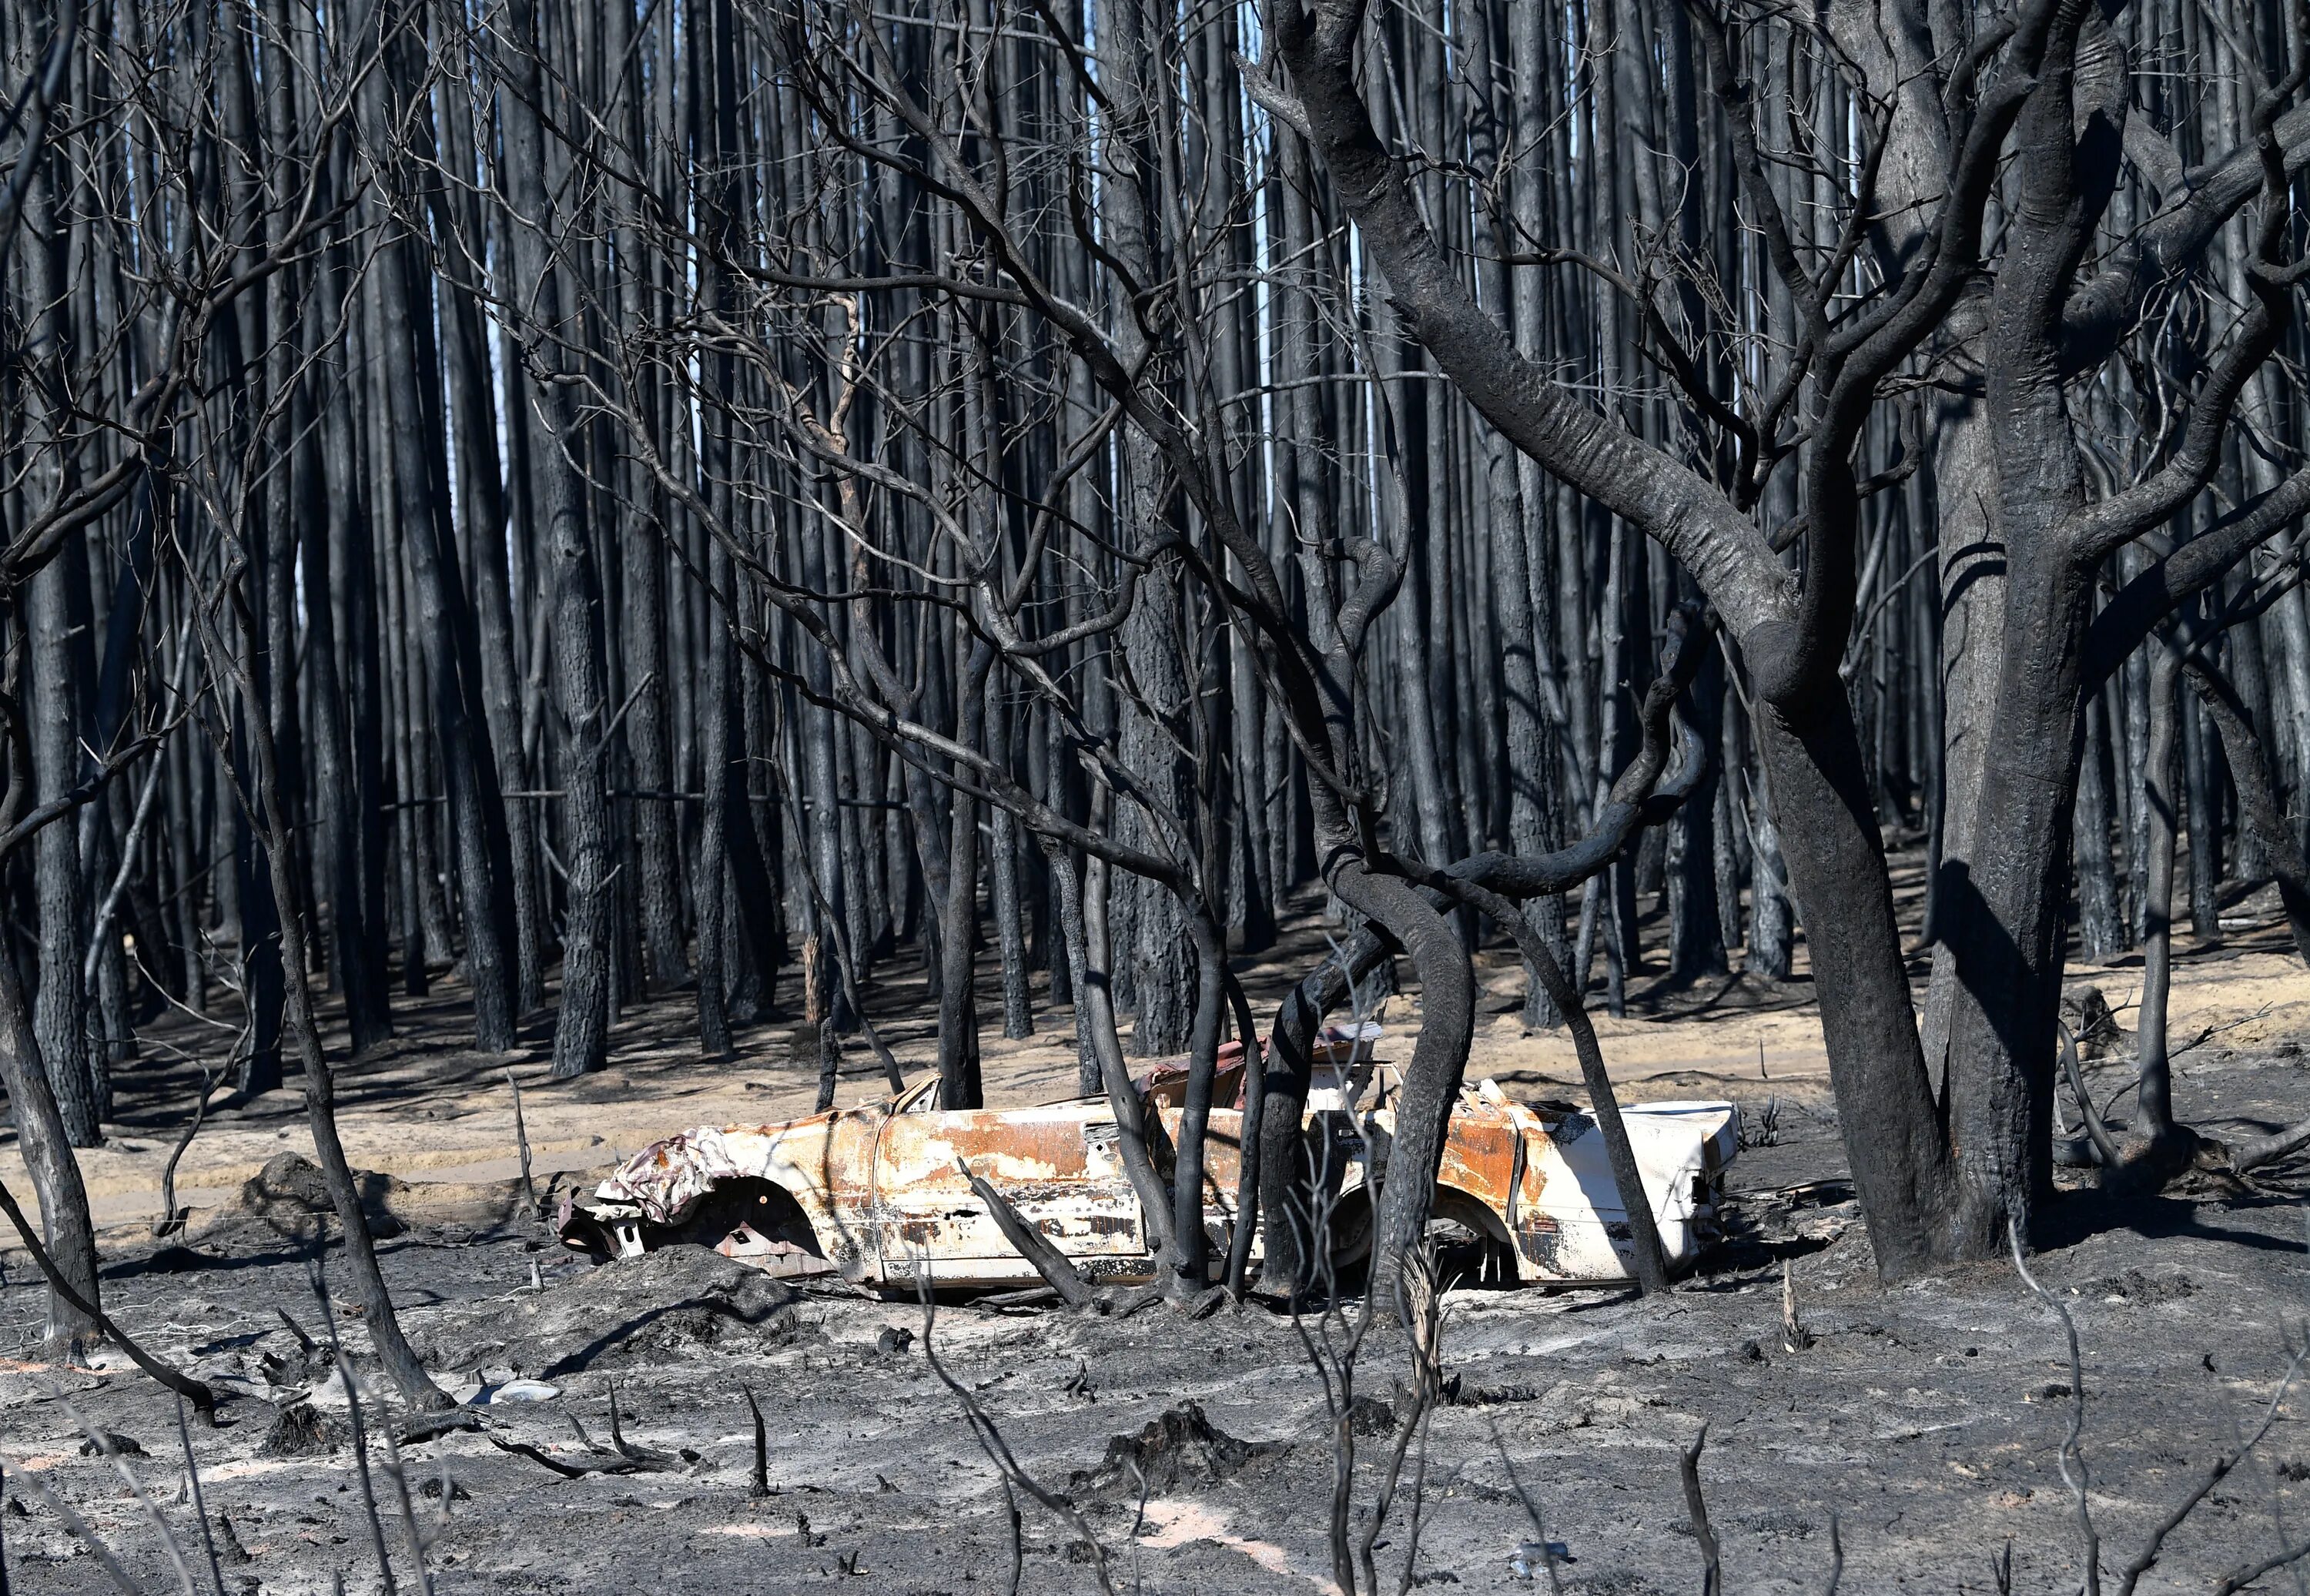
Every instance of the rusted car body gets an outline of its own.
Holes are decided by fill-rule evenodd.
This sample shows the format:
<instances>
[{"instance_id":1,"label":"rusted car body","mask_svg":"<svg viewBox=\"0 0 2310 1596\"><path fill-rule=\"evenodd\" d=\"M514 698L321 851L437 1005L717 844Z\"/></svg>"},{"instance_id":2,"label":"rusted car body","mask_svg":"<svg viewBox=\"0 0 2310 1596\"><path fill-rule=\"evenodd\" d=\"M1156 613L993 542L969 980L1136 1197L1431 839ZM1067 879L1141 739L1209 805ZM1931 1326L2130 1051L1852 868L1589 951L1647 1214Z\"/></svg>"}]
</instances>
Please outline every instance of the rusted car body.
<instances>
[{"instance_id":1,"label":"rusted car body","mask_svg":"<svg viewBox=\"0 0 2310 1596\"><path fill-rule=\"evenodd\" d=\"M695 1128L650 1145L560 1213L564 1243L598 1256L630 1255L675 1242L694 1242L780 1276L837 1274L863 1288L910 1292L925 1274L941 1287L1000 1288L1037 1278L970 1189L962 1166L986 1180L1090 1279L1121 1282L1150 1279L1155 1270L1140 1202L1121 1166L1116 1120L1104 1097L1020 1108L940 1111L928 1080L891 1098L771 1125ZM1523 1282L1604 1285L1628 1279L1627 1222L1594 1121L1568 1106L1516 1104L1489 1080L1463 1092L1451 1117L1434 1214L1446 1233L1476 1247L1486 1278ZM1738 1110L1724 1101L1635 1105L1622 1111L1672 1268L1688 1268L1715 1233L1725 1170L1739 1143ZM1307 1143L1324 1171L1325 1239L1335 1260L1351 1263L1368 1244L1369 1164L1385 1162L1394 1124L1387 1066L1356 1061L1350 1044L1309 1096ZM1220 1259L1234 1222L1242 1114L1230 1106L1211 1111L1206 1140L1206 1220ZM1174 1065L1140 1081L1142 1105L1177 1139L1179 1070ZM1240 1059L1219 1080L1220 1100L1233 1101Z\"/></svg>"}]
</instances>

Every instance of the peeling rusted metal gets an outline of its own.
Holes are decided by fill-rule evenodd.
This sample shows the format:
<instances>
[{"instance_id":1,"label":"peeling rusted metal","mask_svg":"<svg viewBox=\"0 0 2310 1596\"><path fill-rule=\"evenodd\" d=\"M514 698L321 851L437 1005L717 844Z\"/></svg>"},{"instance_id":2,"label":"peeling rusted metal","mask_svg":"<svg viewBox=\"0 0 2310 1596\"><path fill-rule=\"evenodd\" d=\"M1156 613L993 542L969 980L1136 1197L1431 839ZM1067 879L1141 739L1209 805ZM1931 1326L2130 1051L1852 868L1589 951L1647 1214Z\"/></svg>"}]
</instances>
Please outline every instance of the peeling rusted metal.
<instances>
[{"instance_id":1,"label":"peeling rusted metal","mask_svg":"<svg viewBox=\"0 0 2310 1596\"><path fill-rule=\"evenodd\" d=\"M883 1102L767 1126L699 1127L647 1147L562 1214L562 1236L572 1246L618 1254L690 1240L783 1276L837 1271L861 1286L909 1289L922 1271L948 1286L1002 1286L1035 1279L970 1189L960 1167L966 1160L1089 1278L1125 1282L1153 1276L1143 1213L1118 1158L1118 1132L1105 1099L1082 1099L1012 1110L937 1111L926 1081ZM1489 1080L1463 1094L1451 1116L1437 1184L1512 1253L1516 1278L1534 1282L1612 1283L1629 1278L1628 1226L1594 1123L1576 1111L1514 1103ZM1636 1105L1623 1111L1672 1267L1689 1265L1714 1232L1724 1171L1738 1144L1738 1112L1729 1102ZM1367 1184L1368 1158L1385 1162L1394 1127L1386 1065L1374 1066L1361 1038L1342 1038L1310 1102L1310 1127L1325 1128L1344 1169L1339 1190L1347 1201ZM1206 1142L1206 1219L1217 1238L1232 1228L1242 1125L1232 1083L1211 1115ZM1176 1141L1184 1069L1159 1065L1139 1083L1148 1107Z\"/></svg>"}]
</instances>

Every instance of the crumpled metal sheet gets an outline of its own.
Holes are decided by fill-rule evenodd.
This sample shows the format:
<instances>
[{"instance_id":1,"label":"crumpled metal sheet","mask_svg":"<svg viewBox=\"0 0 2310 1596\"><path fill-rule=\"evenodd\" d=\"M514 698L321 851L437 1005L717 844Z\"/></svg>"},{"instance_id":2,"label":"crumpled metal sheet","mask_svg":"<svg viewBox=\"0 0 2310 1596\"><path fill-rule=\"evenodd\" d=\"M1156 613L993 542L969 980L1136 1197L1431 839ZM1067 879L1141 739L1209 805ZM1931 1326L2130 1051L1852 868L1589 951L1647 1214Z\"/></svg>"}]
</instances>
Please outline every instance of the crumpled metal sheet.
<instances>
[{"instance_id":1,"label":"crumpled metal sheet","mask_svg":"<svg viewBox=\"0 0 2310 1596\"><path fill-rule=\"evenodd\" d=\"M673 1224L719 1182L752 1174L733 1154L727 1132L709 1126L680 1132L644 1149L600 1184L595 1193L596 1202L630 1202L648 1222L659 1225Z\"/></svg>"}]
</instances>

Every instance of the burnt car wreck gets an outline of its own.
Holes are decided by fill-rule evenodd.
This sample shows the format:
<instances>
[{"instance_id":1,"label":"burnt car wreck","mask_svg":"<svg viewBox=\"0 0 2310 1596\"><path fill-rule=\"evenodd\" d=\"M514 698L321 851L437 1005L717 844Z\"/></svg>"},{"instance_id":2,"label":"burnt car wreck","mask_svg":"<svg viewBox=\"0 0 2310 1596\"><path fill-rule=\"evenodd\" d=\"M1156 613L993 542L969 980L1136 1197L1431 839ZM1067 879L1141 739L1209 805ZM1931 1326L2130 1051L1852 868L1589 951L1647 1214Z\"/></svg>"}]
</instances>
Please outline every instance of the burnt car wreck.
<instances>
[{"instance_id":1,"label":"burnt car wreck","mask_svg":"<svg viewBox=\"0 0 2310 1596\"><path fill-rule=\"evenodd\" d=\"M1080 1098L1012 1109L939 1110L933 1079L890 1097L775 1124L692 1128L642 1149L590 1193L564 1201L559 1228L565 1245L604 1259L692 1243L779 1276L838 1275L858 1288L910 1294L925 1279L943 1288L1009 1288L1038 1278L968 1183L979 1175L1088 1279L1122 1284L1152 1279L1158 1263L1141 1202L1121 1163L1117 1117L1107 1098ZM1452 1108L1430 1227L1475 1262L1470 1272L1499 1283L1611 1286L1632 1279L1630 1230L1596 1122L1570 1105L1517 1103L1489 1080L1463 1090ZM1716 1234L1725 1171L1739 1145L1739 1112L1729 1101L1631 1105L1621 1111L1669 1267L1687 1271ZM1324 1231L1333 1264L1347 1270L1369 1252L1374 1175L1384 1178L1394 1124L1387 1065L1367 1061L1333 1075L1308 1097L1305 1142L1325 1198ZM1203 1218L1220 1259L1232 1239L1243 1113L1232 1105L1211 1110L1206 1140ZM1178 1070L1159 1068L1136 1082L1151 1141L1179 1133ZM1220 1080L1221 1104L1236 1103L1240 1060Z\"/></svg>"}]
</instances>

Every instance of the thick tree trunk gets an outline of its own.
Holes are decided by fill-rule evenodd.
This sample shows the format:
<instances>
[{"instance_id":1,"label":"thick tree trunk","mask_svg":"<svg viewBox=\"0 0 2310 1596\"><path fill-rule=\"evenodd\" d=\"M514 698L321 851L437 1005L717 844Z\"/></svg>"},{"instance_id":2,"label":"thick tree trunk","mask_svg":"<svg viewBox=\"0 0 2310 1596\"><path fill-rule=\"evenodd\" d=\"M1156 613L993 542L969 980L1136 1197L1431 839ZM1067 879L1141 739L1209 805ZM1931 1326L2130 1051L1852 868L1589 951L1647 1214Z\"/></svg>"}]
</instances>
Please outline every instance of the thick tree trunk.
<instances>
[{"instance_id":1,"label":"thick tree trunk","mask_svg":"<svg viewBox=\"0 0 2310 1596\"><path fill-rule=\"evenodd\" d=\"M1352 859L1333 872L1332 885L1342 900L1366 915L1404 947L1420 982L1420 1026L1395 1106L1395 1127L1376 1223L1371 1289L1392 1305L1403 1255L1420 1243L1430 1211L1451 1112L1459 1097L1473 1030L1475 987L1469 953L1451 922L1410 884L1397 878L1375 876Z\"/></svg>"},{"instance_id":2,"label":"thick tree trunk","mask_svg":"<svg viewBox=\"0 0 2310 1596\"><path fill-rule=\"evenodd\" d=\"M1950 1131L1958 1175L1954 1244L1960 1257L1993 1257L2005 1247L2009 1219L2028 1232L2036 1205L2050 1193L2054 1041L2063 963L2076 776L2082 736L2079 674L2087 594L2083 580L2042 559L2017 562L2009 573L2006 663L1977 803L1971 857L1945 865L1939 913L1956 971L1949 1036Z\"/></svg>"},{"instance_id":3,"label":"thick tree trunk","mask_svg":"<svg viewBox=\"0 0 2310 1596\"><path fill-rule=\"evenodd\" d=\"M1124 764L1180 825L1194 813L1193 778L1180 750L1189 698L1176 567L1166 561L1142 581L1137 603L1123 630L1129 678L1139 696L1124 703L1120 744ZM1147 1058L1177 1055L1189 1046L1195 1008L1196 976L1190 932L1174 894L1158 883L1127 874L1116 883L1119 922L1127 929L1133 1053ZM1172 853L1172 838L1127 797L1117 803L1117 836L1126 846L1161 854Z\"/></svg>"},{"instance_id":4,"label":"thick tree trunk","mask_svg":"<svg viewBox=\"0 0 2310 1596\"><path fill-rule=\"evenodd\" d=\"M1157 58L1145 0L1095 0L1096 45L1109 113L1101 118L1101 152L1113 199L1101 208L1116 257L1142 284L1158 281L1165 269L1157 257L1160 180L1151 147L1161 93L1151 82ZM1146 792L1184 823L1194 812L1194 779L1180 742L1189 699L1177 557L1166 557L1142 577L1120 639L1129 690L1118 694L1118 742L1123 763ZM1142 1057L1176 1054L1187 1048L1195 1009L1196 976L1188 927L1168 889L1132 875L1115 883L1113 908L1128 946L1128 967L1117 973L1123 998L1134 1017L1131 1049ZM1117 516L1124 547L1141 547L1172 514L1170 473L1153 439L1133 424L1121 438ZM1131 846L1169 855L1171 841L1126 799L1117 808L1118 837ZM1128 361L1142 358L1148 341L1131 306L1110 307L1117 346Z\"/></svg>"},{"instance_id":5,"label":"thick tree trunk","mask_svg":"<svg viewBox=\"0 0 2310 1596\"><path fill-rule=\"evenodd\" d=\"M1803 924L1847 1157L1880 1271L1890 1279L1910 1274L1950 1256L1954 1182L1936 1103L1923 1058L1882 846L1865 785L1855 730L1840 693L1802 716L1761 704L1756 730L1770 777L1789 884Z\"/></svg>"}]
</instances>

